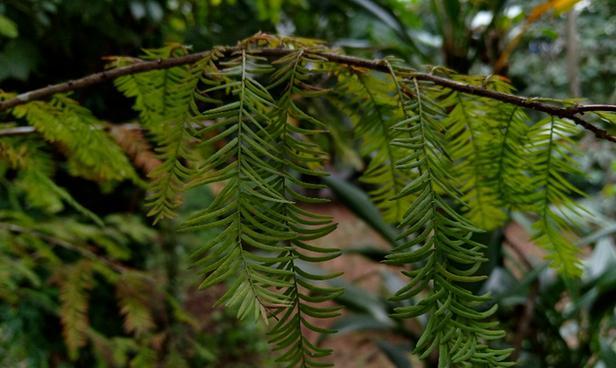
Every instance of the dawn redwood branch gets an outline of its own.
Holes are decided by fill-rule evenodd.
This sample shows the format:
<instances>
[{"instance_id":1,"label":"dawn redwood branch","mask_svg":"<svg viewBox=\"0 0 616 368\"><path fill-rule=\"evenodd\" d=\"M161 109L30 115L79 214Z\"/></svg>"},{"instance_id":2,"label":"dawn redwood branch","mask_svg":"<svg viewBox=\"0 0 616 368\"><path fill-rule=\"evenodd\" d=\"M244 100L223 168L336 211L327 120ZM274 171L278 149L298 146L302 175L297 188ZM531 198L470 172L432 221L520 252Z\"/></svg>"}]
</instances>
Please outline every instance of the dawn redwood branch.
<instances>
[{"instance_id":1,"label":"dawn redwood branch","mask_svg":"<svg viewBox=\"0 0 616 368\"><path fill-rule=\"evenodd\" d=\"M0 111L4 110L36 100L40 100L51 96L54 94L67 92L80 89L103 82L112 80L122 76L160 69L166 69L181 65L193 63L201 59L208 52L200 52L180 57L150 61L140 61L128 66L111 69L96 73L77 79L48 86L20 94L13 98L4 101L0 101Z\"/></svg>"},{"instance_id":2,"label":"dawn redwood branch","mask_svg":"<svg viewBox=\"0 0 616 368\"><path fill-rule=\"evenodd\" d=\"M582 105L574 105L571 109L571 110L576 112L577 113L582 113L588 111L607 111L616 112L616 105L602 104L586 104Z\"/></svg>"},{"instance_id":3,"label":"dawn redwood branch","mask_svg":"<svg viewBox=\"0 0 616 368\"><path fill-rule=\"evenodd\" d=\"M605 130L595 126L580 117L584 112L597 111L616 111L616 105L577 105L566 107L559 106L552 104L540 102L540 98L525 97L499 92L437 76L425 73L416 73L412 77L421 80L427 80L439 85L461 92L489 98L511 104L546 113L550 115L562 118L567 118L586 129L594 133L597 138L607 140L612 142L616 142L616 136L611 135Z\"/></svg>"},{"instance_id":4,"label":"dawn redwood branch","mask_svg":"<svg viewBox=\"0 0 616 368\"><path fill-rule=\"evenodd\" d=\"M590 131L598 138L616 142L616 136L611 135L605 130L595 126L585 120L581 116L584 112L601 111L616 112L616 105L598 104L563 106L542 102L541 98L524 97L500 92L446 78L429 73L418 72L410 68L395 68L405 77L428 81L441 86L464 93L485 97L526 108L546 113L558 117L570 119L577 124ZM209 50L178 57L148 61L138 61L131 65L103 71L80 78L23 93L13 98L0 102L0 111L33 101L47 98L54 94L72 91L107 81L126 75L135 74L152 70L166 69L181 65L195 63L209 53ZM306 54L311 54L334 63L389 73L388 62L380 59L372 60L327 52L311 50L306 50ZM249 53L268 57L283 56L297 50L281 48L256 48L247 50ZM229 55L241 49L237 46L217 48L222 54Z\"/></svg>"}]
</instances>

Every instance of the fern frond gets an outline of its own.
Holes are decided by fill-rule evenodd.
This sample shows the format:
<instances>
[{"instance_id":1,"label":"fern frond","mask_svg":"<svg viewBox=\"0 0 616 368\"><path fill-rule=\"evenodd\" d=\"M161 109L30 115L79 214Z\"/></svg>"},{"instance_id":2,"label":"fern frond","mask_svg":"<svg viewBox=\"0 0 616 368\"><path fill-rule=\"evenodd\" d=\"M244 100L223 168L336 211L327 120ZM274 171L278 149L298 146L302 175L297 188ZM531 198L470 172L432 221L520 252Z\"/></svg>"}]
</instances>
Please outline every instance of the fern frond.
<instances>
[{"instance_id":1,"label":"fern frond","mask_svg":"<svg viewBox=\"0 0 616 368\"><path fill-rule=\"evenodd\" d=\"M185 189L185 185L195 173L190 166L191 150L189 145L193 137L193 129L190 124L191 119L185 115L179 117L164 139L161 139L161 146L156 150L162 162L148 174L150 180L146 204L149 208L148 216L154 216L154 224L165 218L174 218L176 209L181 205L181 194Z\"/></svg>"},{"instance_id":2,"label":"fern frond","mask_svg":"<svg viewBox=\"0 0 616 368\"><path fill-rule=\"evenodd\" d=\"M453 184L453 179L448 171L448 154L444 136L443 111L431 97L435 94L430 85L422 85L414 79L407 85L398 83L396 74L391 74L397 84L405 119L394 125L395 129L405 132L407 137L397 139L396 144L407 149L406 157L397 163L399 169L416 172L417 176L400 191L399 196L415 195L412 204L403 216L401 242L387 257L389 263L404 265L412 264L417 266L412 270L402 272L412 280L394 295L394 300L406 300L416 298L424 291L427 295L415 304L396 308L394 316L402 318L410 318L429 313L428 322L415 348L423 359L436 349L439 351L439 365L444 367L455 366L472 367L481 366L498 367L511 366L505 360L510 352L506 350L495 350L488 347L487 342L502 337L504 333L496 328L496 323L483 321L495 312L496 306L483 311L479 309L490 299L487 295L475 296L460 284L480 281L486 277L474 275L485 259L482 250L484 246L471 240L472 233L477 230L466 218L456 212L445 195L449 195L455 202L461 202L459 191Z\"/></svg>"},{"instance_id":3,"label":"fern frond","mask_svg":"<svg viewBox=\"0 0 616 368\"><path fill-rule=\"evenodd\" d=\"M87 333L89 328L88 313L88 298L87 291L93 287L92 265L89 261L83 260L62 269L62 279L60 287L60 316L63 328L63 334L69 357L73 360L77 359L79 349L85 345L87 341Z\"/></svg>"},{"instance_id":4,"label":"fern frond","mask_svg":"<svg viewBox=\"0 0 616 368\"><path fill-rule=\"evenodd\" d=\"M226 141L218 151L207 158L198 170L200 174L195 180L199 184L227 181L225 186L208 208L193 215L183 225L183 229L198 229L219 228L220 232L199 250L197 264L207 276L200 286L205 287L228 280L233 280L228 289L219 302L237 310L238 318L269 319L269 309L290 305L289 297L274 290L289 287L291 282L284 277L288 273L278 269L276 265L289 260L289 255L279 255L283 249L278 242L294 238L291 232L277 230L281 216L277 211L281 203L290 203L275 187L274 179L279 173L277 166L282 160L275 142L268 128L273 124L272 114L275 110L275 103L267 90L255 77L267 75L272 70L261 58L249 55L243 49L236 57L225 63L219 74L224 83L199 91L206 99L211 92L226 91L233 98L232 102L200 112L198 106L194 107L194 113L203 119L212 120L213 124L199 130L200 135L215 133L212 137L204 141L205 146Z\"/></svg>"},{"instance_id":5,"label":"fern frond","mask_svg":"<svg viewBox=\"0 0 616 368\"><path fill-rule=\"evenodd\" d=\"M463 199L468 205L466 214L474 224L488 231L500 225L505 221L505 211L523 208L528 201L526 197L531 191L530 184L530 176L525 166L527 144L526 137L529 119L522 108L501 103L495 100L446 89L441 93L444 97L440 102L445 110L449 112L447 118L447 139L453 159L456 179L462 183ZM447 77L467 84L505 93L511 93L514 89L504 78L497 76L473 76L461 75L439 68Z\"/></svg>"},{"instance_id":6,"label":"fern frond","mask_svg":"<svg viewBox=\"0 0 616 368\"><path fill-rule=\"evenodd\" d=\"M453 161L453 173L462 193L462 200L469 206L465 214L474 225L485 230L491 230L501 225L506 217L501 205L496 187L492 186L489 180L490 169L493 164L495 152L491 151L491 143L497 139L498 130L493 128L499 124L494 119L501 107L493 101L452 91L441 103L444 109L449 110L445 123L446 129L446 139L451 157Z\"/></svg>"},{"instance_id":7,"label":"fern frond","mask_svg":"<svg viewBox=\"0 0 616 368\"><path fill-rule=\"evenodd\" d=\"M59 143L68 150L68 157L69 171L75 175L82 176L90 179L102 181L108 180L115 181L126 179L138 180L135 172L123 152L100 128L102 124L86 109L73 100L63 95L55 95L49 103L40 101L36 101L16 107L13 112L16 117L25 119L40 132L47 141Z\"/></svg>"},{"instance_id":8,"label":"fern frond","mask_svg":"<svg viewBox=\"0 0 616 368\"><path fill-rule=\"evenodd\" d=\"M526 166L527 149L528 117L522 109L510 106L501 107L500 117L496 120L500 123L493 128L498 134L485 150L496 153L488 170L488 185L494 187L499 198L501 207L508 209L522 209L529 204L528 196L532 191L529 173Z\"/></svg>"},{"instance_id":9,"label":"fern frond","mask_svg":"<svg viewBox=\"0 0 616 368\"><path fill-rule=\"evenodd\" d=\"M336 86L339 92L350 106L348 110L354 118L355 132L362 139L361 148L361 153L371 159L360 180L373 188L368 193L382 213L385 220L390 223L395 224L401 220L404 212L411 202L409 197L401 197L397 196L405 183L409 181L408 172L398 170L395 163L403 158L403 151L397 146L390 143L403 134L399 131L392 129L393 122L401 120L395 99L390 98L395 94L394 85L381 75L358 71L350 75L340 75Z\"/></svg>"},{"instance_id":10,"label":"fern frond","mask_svg":"<svg viewBox=\"0 0 616 368\"><path fill-rule=\"evenodd\" d=\"M278 225L281 230L291 233L293 237L283 242L287 248L279 255L287 259L278 266L280 271L285 273L291 282L290 286L284 291L290 302L288 307L281 308L275 316L275 324L268 333L271 342L280 353L276 361L285 367L322 367L331 365L322 361L332 350L318 347L304 335L304 329L311 330L320 333L328 333L333 331L315 326L311 320L338 316L339 307L326 307L318 304L333 299L342 290L321 285L323 281L335 278L337 274L325 275L318 275L308 271L302 266L302 262L323 262L339 256L339 250L311 245L308 241L322 237L334 230L335 226L329 217L316 214L301 208L298 203L305 202L310 203L323 201L299 193L297 188L318 189L324 186L306 182L299 177L320 177L327 174L319 168L327 155L315 144L308 139L321 132L325 125L301 109L295 101L298 97L307 97L313 95L316 88L309 85L310 72L307 65L318 65L319 61L304 54L303 50L299 50L275 61L278 70L271 76L275 85L286 84L285 89L278 102L278 115L272 130L276 134L282 161L278 165L281 174L277 179L276 187L289 201L279 205L280 216ZM303 123L308 127L299 127Z\"/></svg>"},{"instance_id":11,"label":"fern frond","mask_svg":"<svg viewBox=\"0 0 616 368\"><path fill-rule=\"evenodd\" d=\"M165 218L172 218L181 203L181 195L185 189L185 183L190 180L195 171L190 167L197 160L190 147L190 143L195 140L193 122L190 106L196 103L196 89L199 82L206 83L208 72L217 70L214 63L221 55L215 48L192 66L183 65L164 70L154 70L143 73L124 76L116 79L115 84L119 91L128 97L135 98L134 108L139 112L141 123L151 134L158 146L157 153L161 164L149 173L151 179L146 206L150 208L148 215L154 217L155 223ZM188 48L174 44L163 48L145 50L144 60L162 60L172 57L179 57L187 54ZM133 62L131 58L116 58L110 67L122 67Z\"/></svg>"},{"instance_id":12,"label":"fern frond","mask_svg":"<svg viewBox=\"0 0 616 368\"><path fill-rule=\"evenodd\" d=\"M128 271L121 274L116 285L116 293L121 312L124 317L124 327L127 333L134 333L138 336L150 331L155 327L149 301L152 296L152 286L144 276L135 271Z\"/></svg>"},{"instance_id":13,"label":"fern frond","mask_svg":"<svg viewBox=\"0 0 616 368\"><path fill-rule=\"evenodd\" d=\"M164 138L167 132L165 128L166 122L184 114L186 108L192 97L194 85L190 82L192 75L190 66L183 65L164 70L155 70L142 73L123 76L114 81L116 88L126 96L135 99L134 108L140 115L140 121L147 130L152 133L156 140ZM157 49L146 49L141 59L148 60L163 60L172 57L180 57L188 53L188 49L182 45L173 44ZM107 67L116 68L132 64L135 59L126 57L116 57Z\"/></svg>"},{"instance_id":14,"label":"fern frond","mask_svg":"<svg viewBox=\"0 0 616 368\"><path fill-rule=\"evenodd\" d=\"M212 51L190 69L186 70L181 68L162 79L168 85L170 79L174 84L161 97L165 107L159 111L151 111L143 108L141 115L153 124L153 132L159 143L158 154L162 163L148 174L151 179L147 201L147 205L150 209L147 215L155 217L155 223L164 218L171 218L175 216L175 211L181 204L181 194L186 189L186 184L196 174L192 166L196 164L196 156L190 146L196 134L190 106L197 103L197 86L200 81L206 84L208 73L216 71L215 60L220 56L216 51Z\"/></svg>"},{"instance_id":15,"label":"fern frond","mask_svg":"<svg viewBox=\"0 0 616 368\"><path fill-rule=\"evenodd\" d=\"M578 153L570 137L578 133L578 128L570 121L550 117L537 122L531 129L529 133L529 141L531 156L530 161L532 173L532 184L535 191L532 195L533 211L540 217L533 226L535 232L534 237L538 244L548 250L548 258L551 262L551 266L566 276L576 277L582 274L581 265L578 257L579 251L566 232L575 228L575 222L566 213L580 215L582 210L572 198L572 195L584 195L581 191L575 187L567 180L565 176L579 172L573 157Z\"/></svg>"}]
</instances>

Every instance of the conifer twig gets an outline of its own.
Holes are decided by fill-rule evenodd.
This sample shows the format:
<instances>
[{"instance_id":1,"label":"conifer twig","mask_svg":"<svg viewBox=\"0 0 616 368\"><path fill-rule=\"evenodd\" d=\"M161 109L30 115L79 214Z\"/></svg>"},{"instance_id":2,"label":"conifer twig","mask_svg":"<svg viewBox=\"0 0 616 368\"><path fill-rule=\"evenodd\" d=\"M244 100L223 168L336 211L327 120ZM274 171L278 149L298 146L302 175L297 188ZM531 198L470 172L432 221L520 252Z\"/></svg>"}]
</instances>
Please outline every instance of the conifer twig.
<instances>
[{"instance_id":1,"label":"conifer twig","mask_svg":"<svg viewBox=\"0 0 616 368\"><path fill-rule=\"evenodd\" d=\"M396 67L397 70L407 77L431 82L444 87L464 93L485 97L530 109L546 113L553 116L570 119L585 129L591 131L598 138L616 142L616 136L610 134L605 130L590 123L581 117L585 112L603 111L616 112L616 105L604 104L579 104L571 106L561 106L551 103L546 103L540 98L524 97L492 90L483 87L457 81L428 73L418 72L410 68ZM84 77L22 93L14 97L0 102L0 112L32 101L46 98L58 93L62 93L80 89L123 76L154 70L168 69L176 66L195 63L210 52L204 51L177 57L147 61L137 61L133 64L88 75ZM383 59L372 60L317 50L306 49L306 53L320 57L334 63L389 73L387 61ZM283 56L297 50L282 48L252 48L245 50L249 53L268 57ZM220 52L226 55L230 55L240 50L243 46L217 48Z\"/></svg>"}]
</instances>

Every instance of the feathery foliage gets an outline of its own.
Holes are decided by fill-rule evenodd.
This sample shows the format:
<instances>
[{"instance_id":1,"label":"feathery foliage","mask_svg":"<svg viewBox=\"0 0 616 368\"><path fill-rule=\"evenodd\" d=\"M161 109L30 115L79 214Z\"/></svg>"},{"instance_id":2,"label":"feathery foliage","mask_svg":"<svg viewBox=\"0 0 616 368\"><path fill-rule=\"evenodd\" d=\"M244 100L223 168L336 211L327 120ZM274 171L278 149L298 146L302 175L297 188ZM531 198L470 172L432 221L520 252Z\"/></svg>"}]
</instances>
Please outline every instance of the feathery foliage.
<instances>
[{"instance_id":1,"label":"feathery foliage","mask_svg":"<svg viewBox=\"0 0 616 368\"><path fill-rule=\"evenodd\" d=\"M535 231L535 241L549 251L548 257L553 268L570 277L576 277L581 275L581 268L578 256L579 250L571 239L572 234L567 234L566 229L575 230L575 219L571 218L571 214L580 215L581 208L572 200L571 195L584 195L581 191L575 187L566 179L567 175L578 174L578 170L573 157L577 153L574 144L570 137L578 133L578 128L573 124L565 120L550 117L537 122L531 129L529 133L529 139L532 155L531 161L532 179L532 185L535 190L530 195L530 203L534 204L534 211L537 215L538 219L533 226Z\"/></svg>"},{"instance_id":2,"label":"feathery foliage","mask_svg":"<svg viewBox=\"0 0 616 368\"><path fill-rule=\"evenodd\" d=\"M116 289L117 295L121 309L121 313L125 316L124 328L129 333L134 332L137 336L142 335L152 330L155 325L153 321L152 308L149 301L152 300L152 295L155 291L150 280L148 280L147 276L135 271L130 271L122 273L118 280Z\"/></svg>"},{"instance_id":3,"label":"feathery foliage","mask_svg":"<svg viewBox=\"0 0 616 368\"><path fill-rule=\"evenodd\" d=\"M52 180L56 168L51 157L54 146L66 155L69 172L95 181L139 180L121 148L145 171L151 170L147 204L155 222L176 216L185 189L208 185L217 189L214 201L185 218L178 227L183 231L207 231L212 235L191 257L203 277L201 288L226 283L226 291L219 300L241 319L262 320L269 324L268 336L280 367L326 367L329 352L307 337L305 330L323 334L333 332L315 320L337 316L340 308L329 303L343 292L329 285L337 273L316 272L317 266L338 256L340 250L313 244L336 228L331 218L312 211L311 206L327 200L314 195L324 188L319 179L328 175L327 139L340 140L337 125L351 121L361 156L369 161L360 179L388 223L398 226L401 234L385 261L402 266L409 281L392 299L403 302L392 315L405 320L425 315L428 321L414 349L423 359L438 351L439 367L507 367L510 350L498 342L505 334L491 318L496 310L488 295L474 295L466 285L486 279L478 273L485 258L485 245L475 242L477 232L503 227L511 211L521 211L535 216L535 241L549 251L548 259L562 275L580 276L578 253L572 241L576 224L568 215L582 213L571 196L581 194L567 178L578 173L573 156L577 152L572 138L580 133L571 121L550 116L533 124L523 109L488 97L479 97L417 78L415 72L391 59L380 60L375 71L348 65L322 55L336 53L318 41L258 34L231 48L214 48L195 63L122 76L115 81L117 89L133 101L146 135L134 135L136 142L116 137L119 146L106 136L102 124L86 109L64 95L54 96L50 102L32 101L11 110L18 123L34 125L42 138L6 137L0 139L1 172L16 171L15 186L34 206L56 214L64 202L94 221L100 221ZM88 326L88 292L97 273L115 286L126 332L148 341L156 327L152 304L143 293L156 294L154 285L138 272L113 263L126 258L126 251L111 241L95 242L110 260L88 250L58 275L64 334L71 358L89 341L99 348L112 346ZM1 215L0 234L23 244L27 237L36 248L45 240L75 250L70 241L58 240L26 219ZM454 75L437 67L431 71L465 84L510 94L512 87L503 79ZM188 47L172 45L156 50L146 50L144 60L160 60L187 55ZM150 146L143 136L154 142L157 158L147 158L155 164L139 164L138 150ZM317 113L325 100L338 109L343 121L334 121ZM6 282L11 288L21 279L39 281L20 265ZM142 345L132 363L147 365L154 359L152 350ZM118 56L109 66L113 68L133 65L137 60ZM0 264L15 265L12 257L4 257ZM97 233L81 229L70 236ZM59 264L51 251L46 257Z\"/></svg>"},{"instance_id":4,"label":"feathery foliage","mask_svg":"<svg viewBox=\"0 0 616 368\"><path fill-rule=\"evenodd\" d=\"M233 97L232 102L201 112L201 118L216 121L197 133L210 137L201 144L214 144L226 138L226 144L208 158L199 169L194 183L202 184L227 180L226 184L210 207L189 218L183 225L183 229L203 229L217 227L223 228L199 253L211 252L197 262L207 275L203 287L232 278L229 289L219 302L236 309L240 318L274 318L276 322L269 332L271 342L281 352L278 359L284 366L321 367L315 360L330 353L314 345L302 335L302 326L320 332L328 331L312 324L309 319L337 316L337 307L319 307L314 304L332 298L340 291L313 284L328 279L336 275L317 275L304 270L298 262L320 262L338 256L338 250L314 246L306 242L326 235L335 228L330 219L298 207L297 202L321 202L297 192L294 187L315 189L321 186L302 181L301 176L321 176L326 173L316 168L325 156L318 146L307 140L298 138L318 134L319 130L297 126L303 122L323 129L323 124L300 109L293 100L296 94L315 94L306 84L310 76L306 65L319 62L298 52L275 61L276 71L264 65L264 59L241 53L226 63L219 74L225 82L200 91L203 100L210 101L212 93L224 90ZM271 80L270 88L278 87L284 89L277 103L259 78Z\"/></svg>"},{"instance_id":5,"label":"feathery foliage","mask_svg":"<svg viewBox=\"0 0 616 368\"><path fill-rule=\"evenodd\" d=\"M60 144L67 152L69 173L100 181L117 181L125 179L136 179L136 175L128 160L120 148L101 130L102 124L85 108L81 106L75 101L63 95L55 95L51 102L35 101L15 108L13 112L16 118L24 118L41 133L46 140L52 143Z\"/></svg>"},{"instance_id":6,"label":"feathery foliage","mask_svg":"<svg viewBox=\"0 0 616 368\"><path fill-rule=\"evenodd\" d=\"M197 262L207 276L201 286L206 287L234 278L229 289L219 302L237 310L238 317L262 318L267 320L270 308L290 304L287 297L274 291L273 288L289 287L289 281L282 278L275 265L286 260L287 256L269 255L279 249L277 242L288 238L290 234L276 229L266 222L276 217L277 204L288 202L273 186L274 163L280 159L276 157L275 143L267 129L272 123L272 111L275 105L271 95L255 78L270 72L271 68L263 63L261 58L250 56L244 51L226 63L219 73L223 83L198 92L204 96L218 90L227 90L236 100L200 113L196 105L193 112L205 120L214 120L215 123L199 130L198 134L215 133L202 144L211 144L230 137L218 151L207 158L198 170L201 174L196 178L200 184L229 180L208 208L193 215L184 223L183 230L219 228L223 229L198 252L204 257ZM248 251L252 247L267 254L260 254Z\"/></svg>"},{"instance_id":7,"label":"feathery foliage","mask_svg":"<svg viewBox=\"0 0 616 368\"><path fill-rule=\"evenodd\" d=\"M40 305L52 316L57 315L62 327L62 334L68 357L76 362L88 345L95 353L101 354L109 366L135 366L153 354L152 343L161 341L158 332L170 333L158 315L166 300L172 299L176 313L188 329L194 324L177 300L166 294L160 283L160 276L152 272L148 273L125 266L122 262L130 258L129 244L135 242L145 245L153 244L155 233L136 218L114 215L104 218L105 228L80 222L73 218L60 217L50 221L42 221L19 212L2 210L0 216L0 272L2 279L0 286L0 300L17 306ZM124 323L126 336L106 337L96 330L95 322L100 322L100 310L96 304L100 299L100 289L96 290L101 278L115 290L115 301ZM181 343L192 349L200 348L197 342L182 338ZM58 287L58 292L46 293L43 288L49 283ZM17 331L17 335L27 335L27 331Z\"/></svg>"},{"instance_id":8,"label":"feathery foliage","mask_svg":"<svg viewBox=\"0 0 616 368\"><path fill-rule=\"evenodd\" d=\"M404 151L392 142L403 133L392 128L393 123L399 120L400 111L397 107L395 96L395 88L392 82L382 75L361 71L357 71L349 75L340 75L337 89L349 107L347 111L355 118L355 131L362 141L362 153L370 158L369 163L360 180L373 188L369 193L382 212L385 220L394 224L398 223L402 218L404 213L410 204L409 196L401 197L397 195L410 178L411 173L397 169L395 163L403 158Z\"/></svg>"},{"instance_id":9,"label":"feathery foliage","mask_svg":"<svg viewBox=\"0 0 616 368\"><path fill-rule=\"evenodd\" d=\"M487 181L489 185L496 189L500 206L506 209L523 209L526 201L524 197L530 190L530 181L526 169L526 158L530 155L527 151L528 117L521 108L508 106L500 109L498 123L494 128L497 134L486 149L496 154L488 167Z\"/></svg>"},{"instance_id":10,"label":"feathery foliage","mask_svg":"<svg viewBox=\"0 0 616 368\"><path fill-rule=\"evenodd\" d=\"M415 298L427 289L427 295L415 304L397 308L394 315L401 318L410 318L429 313L429 321L415 349L424 359L436 348L439 352L439 366L447 367L452 365L469 366L510 366L506 360L509 350L491 349L485 342L503 337L504 333L496 328L495 322L485 321L496 310L496 306L483 310L479 310L489 299L488 295L475 296L460 285L480 281L485 277L474 275L484 260L482 250L484 246L473 241L471 237L476 228L455 210L447 197L461 203L461 192L452 185L452 177L448 172L448 153L443 133L444 111L432 98L434 87L423 85L414 79L399 88L407 88L399 93L405 117L393 128L405 132L407 136L396 139L396 145L406 148L406 157L396 163L398 169L416 171L419 175L398 192L398 196L416 195L413 202L404 215L402 222L402 243L393 249L387 259L389 263L416 266L411 270L402 272L412 280L396 293L395 300Z\"/></svg>"},{"instance_id":11,"label":"feathery foliage","mask_svg":"<svg viewBox=\"0 0 616 368\"><path fill-rule=\"evenodd\" d=\"M282 352L276 360L287 367L317 367L330 366L320 359L330 354L331 350L318 347L304 336L303 328L321 333L332 333L332 330L316 326L310 319L332 318L338 316L339 307L335 306L323 307L318 304L332 299L343 291L321 284L340 275L338 274L316 274L302 267L302 262L316 263L330 260L340 255L338 250L309 244L308 242L326 235L336 228L329 217L317 214L301 208L300 203L318 203L324 200L303 195L298 192L296 188L311 189L320 189L324 186L307 182L303 177L315 178L327 175L319 166L326 157L317 144L310 141L309 137L320 133L326 129L326 125L303 111L293 100L299 97L313 97L322 93L317 87L310 85L311 73L307 66L320 65L322 61L303 54L303 49L274 61L276 70L272 77L273 85L283 85L284 90L278 101L278 110L273 131L279 140L278 148L282 161L277 165L281 173L276 186L281 194L291 202L280 203L278 214L282 214L276 220L276 227L292 234L291 238L283 242L289 247L280 254L284 257L288 257L280 266L292 283L284 292L291 304L277 313L276 321L269 333L271 343Z\"/></svg>"},{"instance_id":12,"label":"feathery foliage","mask_svg":"<svg viewBox=\"0 0 616 368\"><path fill-rule=\"evenodd\" d=\"M506 218L498 200L498 187L492 186L486 174L490 173L489 167L493 164L494 153L489 149L492 142L497 138L499 121L495 119L500 118L499 109L495 101L484 101L479 98L452 91L442 102L444 109L451 109L447 115L446 121L447 135L446 139L453 162L457 182L461 185L460 190L463 194L461 198L468 206L467 216L471 222L481 229L490 230L499 226Z\"/></svg>"},{"instance_id":13,"label":"feathery foliage","mask_svg":"<svg viewBox=\"0 0 616 368\"><path fill-rule=\"evenodd\" d=\"M181 204L180 195L185 190L185 184L193 173L190 165L194 163L194 156L190 155L190 150L188 146L193 138L194 131L190 117L190 106L193 101L194 91L200 79L218 54L213 52L193 66L180 66L164 70L156 70L141 74L124 76L116 80L116 87L126 96L135 98L134 109L140 112L140 120L158 145L157 149L162 163L150 172L150 180L148 203L150 210L148 214L155 217L155 222L165 218L174 217L174 211ZM187 54L187 48L177 45L171 45L158 50L145 50L145 60L160 60ZM131 58L116 58L109 66L113 67L130 66Z\"/></svg>"},{"instance_id":14,"label":"feathery foliage","mask_svg":"<svg viewBox=\"0 0 616 368\"><path fill-rule=\"evenodd\" d=\"M192 96L192 88L190 66L178 66L164 70L154 70L143 73L123 76L114 81L116 88L128 97L135 98L134 109L139 112L142 125L157 139L163 139L167 132L165 124L186 112L187 106ZM169 58L182 56L188 54L188 49L182 45L172 44L159 49L145 49L142 60L164 60ZM114 57L108 65L109 68L116 68L130 65L140 60L128 57Z\"/></svg>"},{"instance_id":15,"label":"feathery foliage","mask_svg":"<svg viewBox=\"0 0 616 368\"><path fill-rule=\"evenodd\" d=\"M60 291L60 312L63 328L63 332L70 358L74 360L78 355L78 349L86 344L87 329L89 324L87 315L88 307L87 290L93 287L93 283L92 266L90 262L82 261L62 271L63 275Z\"/></svg>"}]
</instances>

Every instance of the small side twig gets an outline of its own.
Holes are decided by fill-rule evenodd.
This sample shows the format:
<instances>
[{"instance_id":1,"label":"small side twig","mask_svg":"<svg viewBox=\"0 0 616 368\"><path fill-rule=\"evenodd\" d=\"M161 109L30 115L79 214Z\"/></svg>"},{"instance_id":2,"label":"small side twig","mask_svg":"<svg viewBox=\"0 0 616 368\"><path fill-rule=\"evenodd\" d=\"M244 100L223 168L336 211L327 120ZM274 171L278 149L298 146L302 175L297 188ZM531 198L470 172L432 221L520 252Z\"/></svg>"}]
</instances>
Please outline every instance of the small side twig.
<instances>
[{"instance_id":1,"label":"small side twig","mask_svg":"<svg viewBox=\"0 0 616 368\"><path fill-rule=\"evenodd\" d=\"M616 105L596 104L565 106L542 102L540 98L531 98L500 92L438 76L431 73L418 72L410 68L396 67L395 69L410 78L427 81L464 93L485 97L526 108L546 113L557 117L570 119L582 127L594 133L597 138L616 142L616 136L611 135L605 130L595 126L580 117L584 112L601 111L616 111ZM77 79L41 88L18 95L0 102L0 112L32 101L46 98L58 93L62 93L80 89L123 76L154 70L167 69L178 66L195 63L210 53L210 51L204 51L177 57L147 61L138 61L130 65L96 73ZM371 60L312 49L305 52L333 63L374 70L386 73L390 73L389 64L385 59ZM248 48L241 45L233 47L220 47L215 50L223 55L229 56L241 50L247 53L268 57L278 57L287 55L298 50L283 48Z\"/></svg>"}]
</instances>

